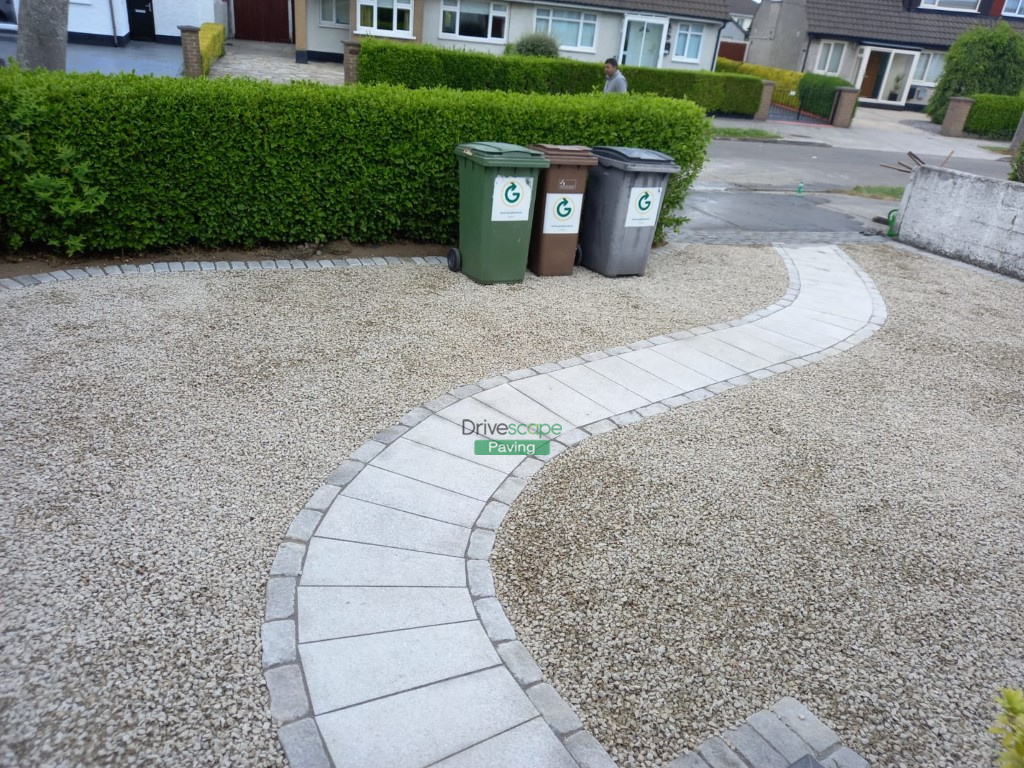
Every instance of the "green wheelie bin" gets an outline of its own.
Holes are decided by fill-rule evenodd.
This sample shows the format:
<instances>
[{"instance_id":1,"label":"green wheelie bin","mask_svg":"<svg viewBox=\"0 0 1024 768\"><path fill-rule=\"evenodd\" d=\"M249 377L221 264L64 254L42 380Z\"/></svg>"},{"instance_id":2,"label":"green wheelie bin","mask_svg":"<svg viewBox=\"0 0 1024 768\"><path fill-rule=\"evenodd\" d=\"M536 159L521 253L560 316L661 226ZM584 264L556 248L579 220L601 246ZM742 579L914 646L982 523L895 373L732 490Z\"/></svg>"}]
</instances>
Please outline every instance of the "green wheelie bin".
<instances>
[{"instance_id":1,"label":"green wheelie bin","mask_svg":"<svg viewBox=\"0 0 1024 768\"><path fill-rule=\"evenodd\" d=\"M462 272L475 281L483 284L520 282L524 279L531 238L535 195L539 171L549 167L549 160L540 152L516 145L496 142L477 142L457 145L456 150L459 172L459 247L450 250L448 256L449 270Z\"/></svg>"}]
</instances>

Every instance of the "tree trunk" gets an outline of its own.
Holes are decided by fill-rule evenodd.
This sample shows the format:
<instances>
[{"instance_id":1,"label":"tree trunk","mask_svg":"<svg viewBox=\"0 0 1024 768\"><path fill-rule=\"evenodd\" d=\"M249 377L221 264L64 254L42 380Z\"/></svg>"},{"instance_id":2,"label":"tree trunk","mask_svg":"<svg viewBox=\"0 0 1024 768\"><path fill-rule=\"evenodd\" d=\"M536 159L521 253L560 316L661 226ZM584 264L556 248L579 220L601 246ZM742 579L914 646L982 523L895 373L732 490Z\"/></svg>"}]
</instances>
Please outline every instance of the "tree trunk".
<instances>
[{"instance_id":1,"label":"tree trunk","mask_svg":"<svg viewBox=\"0 0 1024 768\"><path fill-rule=\"evenodd\" d=\"M41 67L51 70L62 70L66 69L69 0L22 0L19 9L16 58L21 67L27 69Z\"/></svg>"}]
</instances>

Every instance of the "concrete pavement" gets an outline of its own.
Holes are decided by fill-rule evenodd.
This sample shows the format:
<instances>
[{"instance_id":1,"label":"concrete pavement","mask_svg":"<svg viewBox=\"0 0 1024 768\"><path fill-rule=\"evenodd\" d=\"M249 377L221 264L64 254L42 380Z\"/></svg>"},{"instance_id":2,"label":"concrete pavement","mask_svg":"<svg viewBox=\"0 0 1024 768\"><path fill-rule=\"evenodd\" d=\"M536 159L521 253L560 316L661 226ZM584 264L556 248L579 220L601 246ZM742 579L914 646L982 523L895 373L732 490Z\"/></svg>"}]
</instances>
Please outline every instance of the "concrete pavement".
<instances>
[{"instance_id":1,"label":"concrete pavement","mask_svg":"<svg viewBox=\"0 0 1024 768\"><path fill-rule=\"evenodd\" d=\"M67 55L67 72L97 72L109 74L134 72L139 75L152 75L174 77L180 76L183 63L181 47L178 45L135 41L119 47L98 45L69 44ZM5 60L16 55L16 36L12 33L0 32L0 58Z\"/></svg>"}]
</instances>

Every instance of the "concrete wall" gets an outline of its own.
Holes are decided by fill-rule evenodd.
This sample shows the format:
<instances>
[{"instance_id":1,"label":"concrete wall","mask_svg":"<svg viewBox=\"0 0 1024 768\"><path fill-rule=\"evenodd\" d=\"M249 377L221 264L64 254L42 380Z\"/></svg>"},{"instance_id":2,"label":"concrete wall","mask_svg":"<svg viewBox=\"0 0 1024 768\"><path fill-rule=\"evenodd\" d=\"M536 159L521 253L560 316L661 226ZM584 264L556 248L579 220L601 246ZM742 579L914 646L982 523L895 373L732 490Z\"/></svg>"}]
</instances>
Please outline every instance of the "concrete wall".
<instances>
[{"instance_id":1,"label":"concrete wall","mask_svg":"<svg viewBox=\"0 0 1024 768\"><path fill-rule=\"evenodd\" d=\"M203 23L212 22L224 23L226 19L225 3L221 0L153 0L153 11L156 30L156 35L164 37L180 37L178 25L188 25L199 26ZM124 0L115 0L115 5L125 5ZM95 0L98 5L100 0Z\"/></svg>"},{"instance_id":2,"label":"concrete wall","mask_svg":"<svg viewBox=\"0 0 1024 768\"><path fill-rule=\"evenodd\" d=\"M747 59L749 63L800 71L803 66L805 53L808 44L806 7L805 0L762 0L754 18L748 38L750 42Z\"/></svg>"},{"instance_id":3,"label":"concrete wall","mask_svg":"<svg viewBox=\"0 0 1024 768\"><path fill-rule=\"evenodd\" d=\"M899 239L903 242L946 256L981 266L994 271L1024 279L1024 183L997 180L942 168L925 166L914 170L901 202L899 224Z\"/></svg>"},{"instance_id":4,"label":"concrete wall","mask_svg":"<svg viewBox=\"0 0 1024 768\"><path fill-rule=\"evenodd\" d=\"M69 0L69 32L90 35L113 38L114 32L111 17L111 6L112 8L118 37L122 38L128 33L128 17L127 6L124 0L113 0L113 5L107 0ZM20 0L8 0L17 16L20 6ZM0 29L15 30L17 26L10 24L0 24Z\"/></svg>"}]
</instances>

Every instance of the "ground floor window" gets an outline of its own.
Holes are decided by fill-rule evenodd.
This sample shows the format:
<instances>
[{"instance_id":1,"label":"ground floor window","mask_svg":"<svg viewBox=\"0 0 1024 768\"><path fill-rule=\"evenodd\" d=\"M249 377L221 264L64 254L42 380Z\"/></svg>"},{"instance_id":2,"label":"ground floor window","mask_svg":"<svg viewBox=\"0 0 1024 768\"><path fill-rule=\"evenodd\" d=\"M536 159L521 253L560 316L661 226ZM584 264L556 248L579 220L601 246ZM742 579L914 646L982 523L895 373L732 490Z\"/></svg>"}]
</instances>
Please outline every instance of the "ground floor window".
<instances>
[{"instance_id":1,"label":"ground floor window","mask_svg":"<svg viewBox=\"0 0 1024 768\"><path fill-rule=\"evenodd\" d=\"M677 29L673 54L673 60L690 61L699 61L703 35L703 25L686 23L680 23Z\"/></svg>"},{"instance_id":2,"label":"ground floor window","mask_svg":"<svg viewBox=\"0 0 1024 768\"><path fill-rule=\"evenodd\" d=\"M935 85L943 71L945 54L943 53L921 53L918 60L913 79L914 82L925 85Z\"/></svg>"},{"instance_id":3,"label":"ground floor window","mask_svg":"<svg viewBox=\"0 0 1024 768\"><path fill-rule=\"evenodd\" d=\"M845 43L839 42L826 42L821 43L815 69L815 73L837 76L840 72L845 49Z\"/></svg>"},{"instance_id":4,"label":"ground floor window","mask_svg":"<svg viewBox=\"0 0 1024 768\"><path fill-rule=\"evenodd\" d=\"M332 26L349 26L350 0L321 0L321 24Z\"/></svg>"},{"instance_id":5,"label":"ground floor window","mask_svg":"<svg viewBox=\"0 0 1024 768\"><path fill-rule=\"evenodd\" d=\"M573 50L594 51L596 46L597 14L550 8L537 8L535 19L535 32L549 34L558 40L560 47Z\"/></svg>"},{"instance_id":6,"label":"ground floor window","mask_svg":"<svg viewBox=\"0 0 1024 768\"><path fill-rule=\"evenodd\" d=\"M478 0L442 0L441 34L454 36L497 41L505 41L509 6L502 3L491 3Z\"/></svg>"},{"instance_id":7,"label":"ground floor window","mask_svg":"<svg viewBox=\"0 0 1024 768\"><path fill-rule=\"evenodd\" d=\"M1024 16L1024 0L1006 0L1003 11L1003 16L1008 16L1019 17Z\"/></svg>"},{"instance_id":8,"label":"ground floor window","mask_svg":"<svg viewBox=\"0 0 1024 768\"><path fill-rule=\"evenodd\" d=\"M359 33L376 33L386 36L390 33L395 36L410 36L412 29L412 0L359 0Z\"/></svg>"}]
</instances>

